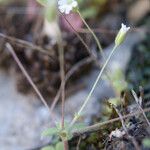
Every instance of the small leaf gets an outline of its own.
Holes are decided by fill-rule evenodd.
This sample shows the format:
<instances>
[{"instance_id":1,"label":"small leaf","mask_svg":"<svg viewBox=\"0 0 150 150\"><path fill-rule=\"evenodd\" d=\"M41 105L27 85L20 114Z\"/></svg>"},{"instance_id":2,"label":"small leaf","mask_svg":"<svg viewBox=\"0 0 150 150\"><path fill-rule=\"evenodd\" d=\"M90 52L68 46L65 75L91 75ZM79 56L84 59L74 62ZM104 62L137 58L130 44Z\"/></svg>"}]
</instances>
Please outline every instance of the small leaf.
<instances>
[{"instance_id":1,"label":"small leaf","mask_svg":"<svg viewBox=\"0 0 150 150\"><path fill-rule=\"evenodd\" d=\"M58 133L58 129L56 128L50 128L46 129L46 130L42 132L42 136L52 136L57 134Z\"/></svg>"},{"instance_id":2,"label":"small leaf","mask_svg":"<svg viewBox=\"0 0 150 150\"><path fill-rule=\"evenodd\" d=\"M59 150L64 150L64 147L62 142L60 142L56 144L56 148L54 149Z\"/></svg>"},{"instance_id":3,"label":"small leaf","mask_svg":"<svg viewBox=\"0 0 150 150\"><path fill-rule=\"evenodd\" d=\"M55 150L54 147L50 146L47 146L41 149L42 150Z\"/></svg>"},{"instance_id":4,"label":"small leaf","mask_svg":"<svg viewBox=\"0 0 150 150\"><path fill-rule=\"evenodd\" d=\"M145 138L143 141L143 143L144 147L149 148L150 148L150 138Z\"/></svg>"},{"instance_id":5,"label":"small leaf","mask_svg":"<svg viewBox=\"0 0 150 150\"><path fill-rule=\"evenodd\" d=\"M79 130L80 130L86 127L87 126L83 123L77 123L73 125L72 129Z\"/></svg>"}]
</instances>

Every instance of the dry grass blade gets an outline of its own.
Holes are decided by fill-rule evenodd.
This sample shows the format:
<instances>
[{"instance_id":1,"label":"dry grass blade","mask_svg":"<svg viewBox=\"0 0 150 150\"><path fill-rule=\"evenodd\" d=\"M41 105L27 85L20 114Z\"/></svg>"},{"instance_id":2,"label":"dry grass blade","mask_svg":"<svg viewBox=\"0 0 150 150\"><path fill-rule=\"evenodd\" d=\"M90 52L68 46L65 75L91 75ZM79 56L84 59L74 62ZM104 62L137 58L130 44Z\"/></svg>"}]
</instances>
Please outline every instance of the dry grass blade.
<instances>
[{"instance_id":1,"label":"dry grass blade","mask_svg":"<svg viewBox=\"0 0 150 150\"><path fill-rule=\"evenodd\" d=\"M50 110L49 107L44 98L41 94L37 87L36 86L27 72L20 61L15 53L15 52L12 46L8 43L6 43L6 46L9 51L18 65L24 75L28 81L35 91L39 97L41 101L45 106L48 110Z\"/></svg>"},{"instance_id":2,"label":"dry grass blade","mask_svg":"<svg viewBox=\"0 0 150 150\"><path fill-rule=\"evenodd\" d=\"M128 133L128 129L127 129L122 115L118 109L113 105L112 105L118 115L121 122L123 128L127 135L128 135L129 139L131 139L131 140L134 145L136 149L136 150L140 150L139 144L137 142L135 138Z\"/></svg>"},{"instance_id":3,"label":"dry grass blade","mask_svg":"<svg viewBox=\"0 0 150 150\"><path fill-rule=\"evenodd\" d=\"M144 117L146 121L150 128L150 123L143 109L144 108L142 108L140 103L143 103L141 101L142 99L140 97L140 100L134 90L132 90L132 94L136 102L136 104L137 104L139 109L141 110Z\"/></svg>"}]
</instances>

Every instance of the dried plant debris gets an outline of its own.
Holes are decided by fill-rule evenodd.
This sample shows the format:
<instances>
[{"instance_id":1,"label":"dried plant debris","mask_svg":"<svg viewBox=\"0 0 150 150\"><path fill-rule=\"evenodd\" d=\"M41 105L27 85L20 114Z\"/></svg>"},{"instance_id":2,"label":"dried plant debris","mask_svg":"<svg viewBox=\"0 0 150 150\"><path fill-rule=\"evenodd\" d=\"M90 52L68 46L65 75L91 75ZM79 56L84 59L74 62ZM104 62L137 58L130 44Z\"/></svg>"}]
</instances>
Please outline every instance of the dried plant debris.
<instances>
[{"instance_id":1,"label":"dried plant debris","mask_svg":"<svg viewBox=\"0 0 150 150\"><path fill-rule=\"evenodd\" d=\"M135 150L134 144L133 144L129 135L135 139L138 144L142 149L146 150L146 146L148 146L148 140L150 137L150 128L145 119L143 115L144 114L138 114L138 115L124 119L124 124L126 127L128 134L126 132L122 126L121 121L110 122L110 123L103 125L97 129L93 131L87 132L81 136L73 138L69 143L71 148L71 150L75 150L78 143L78 145L80 150L92 150L103 149L110 150L108 149L117 150L123 150L121 149L129 150L127 149ZM129 95L124 98L124 102L122 104L118 104L117 108L120 112L123 115L121 116L137 112L139 110L140 112L140 110L135 101L134 98L131 93L125 91L125 95ZM96 116L93 116L92 123L93 124L104 121L119 117L115 110L109 102L109 101L104 100L106 101L103 104L102 113ZM144 102L143 100L141 105L143 109L147 108L145 100ZM146 113L147 118L150 119L150 112ZM80 140L80 145L79 143Z\"/></svg>"},{"instance_id":2,"label":"dried plant debris","mask_svg":"<svg viewBox=\"0 0 150 150\"><path fill-rule=\"evenodd\" d=\"M32 89L22 74L9 53L8 52L5 47L5 43L8 42L12 45L17 55L32 78L34 82L44 96L54 97L60 85L59 65L57 45L52 43L50 39L46 36L42 34L42 24L43 20L42 16L38 15L32 20L27 19L26 13L17 13L12 11L12 14L8 13L8 10L13 9L16 7L21 7L25 8L25 4L21 2L17 2L4 6L0 11L0 18L4 21L0 21L0 32L4 34L4 35L8 35L15 38L25 40L42 48L51 54L51 58L47 55L36 50L36 47L32 46L27 46L22 44L18 44L17 40L6 38L0 36L0 65L2 69L9 70L14 67L16 71L17 81L17 86L19 90L24 93L28 93L32 91ZM65 72L67 73L76 63L89 56L83 45L75 35L70 34L63 34L65 54ZM82 69L78 70L74 75L72 79L67 82L67 88L74 84L77 80L79 78L86 72L90 70L92 62L82 65Z\"/></svg>"}]
</instances>

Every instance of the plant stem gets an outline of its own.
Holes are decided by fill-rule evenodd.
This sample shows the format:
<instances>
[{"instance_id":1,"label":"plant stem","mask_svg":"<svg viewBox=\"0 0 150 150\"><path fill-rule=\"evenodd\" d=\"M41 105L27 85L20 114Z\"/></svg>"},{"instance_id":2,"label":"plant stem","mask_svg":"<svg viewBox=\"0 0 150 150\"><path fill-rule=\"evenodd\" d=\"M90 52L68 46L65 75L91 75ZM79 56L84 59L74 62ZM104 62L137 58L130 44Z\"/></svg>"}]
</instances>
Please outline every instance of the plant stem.
<instances>
[{"instance_id":1,"label":"plant stem","mask_svg":"<svg viewBox=\"0 0 150 150\"><path fill-rule=\"evenodd\" d=\"M77 10L77 12L85 25L91 33L93 36L97 44L98 48L104 58L103 51L102 47L96 35L95 34L86 22L82 16L79 10Z\"/></svg>"},{"instance_id":2,"label":"plant stem","mask_svg":"<svg viewBox=\"0 0 150 150\"><path fill-rule=\"evenodd\" d=\"M70 126L74 125L74 124L77 120L78 118L81 114L83 110L89 101L89 100L91 97L97 85L99 80L100 80L101 77L103 72L104 72L104 70L111 58L113 54L117 47L116 44L113 49L109 55L107 59L100 72L93 86L92 87L92 88L88 95L83 104L79 110L77 114L77 116L75 116L70 125Z\"/></svg>"},{"instance_id":3,"label":"plant stem","mask_svg":"<svg viewBox=\"0 0 150 150\"><path fill-rule=\"evenodd\" d=\"M52 61L56 61L53 56L54 56L53 50L52 49L48 49L50 50L48 51L39 46L37 46L27 41L21 40L22 39L17 39L17 38L6 35L2 33L0 33L0 38L2 38L7 41L10 41L10 43L15 44L20 47L24 47L22 48L26 47L24 48L29 47L31 50L36 51L37 51L49 56Z\"/></svg>"},{"instance_id":4,"label":"plant stem","mask_svg":"<svg viewBox=\"0 0 150 150\"><path fill-rule=\"evenodd\" d=\"M42 96L40 92L36 86L27 72L20 61L15 52L12 46L8 43L6 43L6 46L9 51L18 65L20 69L25 76L28 81L35 91L39 97L42 102L49 111L50 111L50 109L46 101L43 96Z\"/></svg>"},{"instance_id":5,"label":"plant stem","mask_svg":"<svg viewBox=\"0 0 150 150\"><path fill-rule=\"evenodd\" d=\"M65 100L65 75L64 60L64 50L62 41L61 32L59 29L59 26L58 29L58 33L59 31L58 36L59 36L58 39L58 44L59 56L60 70L61 84L61 91L62 105L62 121L61 124L63 130L64 127L64 114L65 104L64 106Z\"/></svg>"},{"instance_id":6,"label":"plant stem","mask_svg":"<svg viewBox=\"0 0 150 150\"><path fill-rule=\"evenodd\" d=\"M63 140L64 150L68 150L69 149L68 145L68 141L66 139L64 142Z\"/></svg>"}]
</instances>

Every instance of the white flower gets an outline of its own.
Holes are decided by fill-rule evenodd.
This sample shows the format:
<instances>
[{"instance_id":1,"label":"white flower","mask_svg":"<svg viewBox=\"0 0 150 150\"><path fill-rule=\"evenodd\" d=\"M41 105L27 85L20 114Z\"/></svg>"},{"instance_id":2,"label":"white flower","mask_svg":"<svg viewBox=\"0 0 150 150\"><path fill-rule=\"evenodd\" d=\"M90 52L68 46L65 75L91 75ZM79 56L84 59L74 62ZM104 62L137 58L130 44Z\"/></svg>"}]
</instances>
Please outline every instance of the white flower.
<instances>
[{"instance_id":1,"label":"white flower","mask_svg":"<svg viewBox=\"0 0 150 150\"><path fill-rule=\"evenodd\" d=\"M67 14L69 14L71 10L73 10L74 7L75 9L78 5L77 1L75 0L58 0L58 7L60 11L61 12Z\"/></svg>"},{"instance_id":2,"label":"white flower","mask_svg":"<svg viewBox=\"0 0 150 150\"><path fill-rule=\"evenodd\" d=\"M125 39L126 35L130 28L131 27L128 27L122 23L121 26L121 28L117 35L115 41L115 43L118 47L118 45L122 44Z\"/></svg>"},{"instance_id":3,"label":"white flower","mask_svg":"<svg viewBox=\"0 0 150 150\"><path fill-rule=\"evenodd\" d=\"M120 31L124 34L126 34L130 28L131 27L128 27L122 23L121 26L121 27Z\"/></svg>"}]
</instances>

